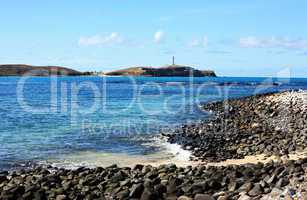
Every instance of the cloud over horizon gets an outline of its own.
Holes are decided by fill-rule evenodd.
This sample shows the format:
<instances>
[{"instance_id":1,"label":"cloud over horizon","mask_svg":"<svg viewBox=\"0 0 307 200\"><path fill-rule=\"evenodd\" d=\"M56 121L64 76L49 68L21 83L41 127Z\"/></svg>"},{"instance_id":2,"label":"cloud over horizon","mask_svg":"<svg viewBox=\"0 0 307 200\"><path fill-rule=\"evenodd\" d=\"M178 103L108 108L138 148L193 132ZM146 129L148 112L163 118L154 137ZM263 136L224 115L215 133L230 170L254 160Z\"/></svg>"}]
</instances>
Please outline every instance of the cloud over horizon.
<instances>
[{"instance_id":1,"label":"cloud over horizon","mask_svg":"<svg viewBox=\"0 0 307 200\"><path fill-rule=\"evenodd\" d=\"M91 36L86 36L80 37L78 44L81 46L100 46L117 44L121 44L124 42L124 38L118 33L117 32L113 32L111 33L103 36L99 35Z\"/></svg>"},{"instance_id":2,"label":"cloud over horizon","mask_svg":"<svg viewBox=\"0 0 307 200\"><path fill-rule=\"evenodd\" d=\"M275 36L268 38L260 38L253 36L249 36L247 37L243 37L239 39L239 45L244 48L274 48L293 49L306 49L307 47L307 40L301 39L295 39L280 37L273 37Z\"/></svg>"},{"instance_id":3,"label":"cloud over horizon","mask_svg":"<svg viewBox=\"0 0 307 200\"><path fill-rule=\"evenodd\" d=\"M164 31L161 30L157 30L159 31L155 32L154 37L154 42L158 44L159 44L165 39L165 35Z\"/></svg>"},{"instance_id":4,"label":"cloud over horizon","mask_svg":"<svg viewBox=\"0 0 307 200\"><path fill-rule=\"evenodd\" d=\"M203 37L199 39L200 38L195 38L192 40L188 42L188 46L191 47L207 47L208 45L208 38L209 37L205 36Z\"/></svg>"}]
</instances>

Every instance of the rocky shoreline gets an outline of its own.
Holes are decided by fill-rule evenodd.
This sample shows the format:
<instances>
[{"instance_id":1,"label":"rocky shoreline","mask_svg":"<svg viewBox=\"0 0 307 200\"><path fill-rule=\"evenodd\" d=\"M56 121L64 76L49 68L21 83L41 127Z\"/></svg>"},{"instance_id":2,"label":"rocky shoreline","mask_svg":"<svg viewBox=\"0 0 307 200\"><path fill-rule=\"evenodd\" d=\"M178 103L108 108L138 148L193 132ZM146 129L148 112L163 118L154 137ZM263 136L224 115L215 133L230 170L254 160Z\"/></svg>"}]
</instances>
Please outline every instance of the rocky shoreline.
<instances>
[{"instance_id":1,"label":"rocky shoreline","mask_svg":"<svg viewBox=\"0 0 307 200\"><path fill-rule=\"evenodd\" d=\"M185 149L192 151L194 156L193 160L212 161L223 161L229 159L235 159L244 158L244 156L253 155L264 154L268 156L274 155L279 156L286 156L291 153L303 151L307 149L307 92L288 92L257 95L250 97L211 103L204 105L203 109L211 113L212 117L200 123L195 124L185 125L179 129L170 134L165 134L168 138L168 142L180 144Z\"/></svg>"},{"instance_id":2,"label":"rocky shoreline","mask_svg":"<svg viewBox=\"0 0 307 200\"><path fill-rule=\"evenodd\" d=\"M307 144L307 107L306 92L285 92L281 93L260 95L204 105L205 110L211 111L213 117L200 123L186 125L176 130L171 134L165 134L170 142L179 144L185 149L190 150L193 154L193 159L206 162L221 161L253 155L264 154L268 156L273 155L282 158L278 161L272 161L265 163L219 166L214 166L203 164L196 166L179 167L173 164L162 165L155 167L148 165L144 166L139 164L132 168L128 167L119 167L115 165L104 168L100 167L92 168L65 169L52 167L35 167L30 169L0 172L0 199L54 199L58 200L71 199L132 199L153 200L157 199L204 200L220 200L237 199L241 200L258 199L307 199L307 158L302 158L295 160L289 160L287 155L306 150Z\"/></svg>"},{"instance_id":3,"label":"rocky shoreline","mask_svg":"<svg viewBox=\"0 0 307 200\"><path fill-rule=\"evenodd\" d=\"M81 168L74 170L55 168L42 168L38 167L30 170L22 170L14 172L2 172L0 175L0 199L54 199L58 200L71 199L140 199L144 200L167 199L171 200L175 199L186 200L212 200L216 199L220 200L235 199L245 200L252 199L270 199L274 200L284 196L290 199L295 197L307 198L306 184L307 166L307 159L303 159L296 161L276 162L240 165L231 165L222 167L208 166L201 165L196 167L177 167L174 164L164 165L157 167L137 165L133 168L126 167L121 169L115 165L105 168L99 167L91 169L87 168Z\"/></svg>"}]
</instances>

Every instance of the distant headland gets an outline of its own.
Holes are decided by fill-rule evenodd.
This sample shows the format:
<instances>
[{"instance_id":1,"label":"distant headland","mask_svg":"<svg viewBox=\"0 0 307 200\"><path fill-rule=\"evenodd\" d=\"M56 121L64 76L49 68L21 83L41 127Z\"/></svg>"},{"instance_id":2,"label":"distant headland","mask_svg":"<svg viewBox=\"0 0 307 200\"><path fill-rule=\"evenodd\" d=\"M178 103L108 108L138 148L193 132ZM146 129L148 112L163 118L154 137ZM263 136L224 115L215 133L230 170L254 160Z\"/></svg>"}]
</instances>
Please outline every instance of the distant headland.
<instances>
[{"instance_id":1,"label":"distant headland","mask_svg":"<svg viewBox=\"0 0 307 200\"><path fill-rule=\"evenodd\" d=\"M49 76L53 75L60 76L138 76L161 77L173 77L177 76L186 77L216 77L215 71L211 70L200 70L193 68L189 66L175 64L173 56L173 64L162 67L134 67L126 68L109 72L93 72L89 71L85 72L81 72L70 68L58 66L37 66L22 64L8 64L0 65L0 76Z\"/></svg>"},{"instance_id":2,"label":"distant headland","mask_svg":"<svg viewBox=\"0 0 307 200\"><path fill-rule=\"evenodd\" d=\"M216 77L216 75L214 71L210 70L198 70L188 66L176 65L168 65L170 66L154 68L155 67L134 67L118 70L105 73L102 75L111 76L141 76L160 77L164 77L169 76L167 77L178 76L187 77L191 76L196 77L206 77L204 76Z\"/></svg>"},{"instance_id":3,"label":"distant headland","mask_svg":"<svg viewBox=\"0 0 307 200\"><path fill-rule=\"evenodd\" d=\"M204 76L216 77L216 75L214 71L210 70L201 70L195 69L189 66L175 64L175 57L173 56L172 60L172 64L164 67L135 67L127 68L119 70L103 73L103 75L112 76L150 76L152 77L179 76L190 77L188 76L199 77L206 77Z\"/></svg>"},{"instance_id":4,"label":"distant headland","mask_svg":"<svg viewBox=\"0 0 307 200\"><path fill-rule=\"evenodd\" d=\"M21 64L6 64L4 65L0 65L0 76L21 76L25 75L32 76L47 76L56 75L71 76L75 76L84 75L84 73L79 71L64 67L54 66L36 66Z\"/></svg>"}]
</instances>

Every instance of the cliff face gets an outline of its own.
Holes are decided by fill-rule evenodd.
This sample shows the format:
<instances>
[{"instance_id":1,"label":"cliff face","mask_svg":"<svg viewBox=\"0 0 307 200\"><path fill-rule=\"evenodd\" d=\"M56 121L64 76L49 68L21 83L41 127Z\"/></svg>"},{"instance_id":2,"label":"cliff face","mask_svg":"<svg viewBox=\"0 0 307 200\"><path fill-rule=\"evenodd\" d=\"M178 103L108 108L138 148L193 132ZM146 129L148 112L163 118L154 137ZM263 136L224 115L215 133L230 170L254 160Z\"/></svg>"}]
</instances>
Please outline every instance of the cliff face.
<instances>
[{"instance_id":1,"label":"cliff face","mask_svg":"<svg viewBox=\"0 0 307 200\"><path fill-rule=\"evenodd\" d=\"M190 77L188 76L201 77L208 76L212 77L216 77L216 75L214 71L208 70L203 71L195 69L191 67L185 66L172 65L170 66L158 68L146 67L137 67L124 69L105 73L105 75L122 76L150 76L154 77L173 76L179 76Z\"/></svg>"},{"instance_id":2,"label":"cliff face","mask_svg":"<svg viewBox=\"0 0 307 200\"><path fill-rule=\"evenodd\" d=\"M20 76L24 75L33 76L41 76L60 75L66 75L70 76L79 75L83 75L83 73L75 70L63 67L53 66L36 66L17 64L11 64L7 65L0 65L0 76Z\"/></svg>"}]
</instances>

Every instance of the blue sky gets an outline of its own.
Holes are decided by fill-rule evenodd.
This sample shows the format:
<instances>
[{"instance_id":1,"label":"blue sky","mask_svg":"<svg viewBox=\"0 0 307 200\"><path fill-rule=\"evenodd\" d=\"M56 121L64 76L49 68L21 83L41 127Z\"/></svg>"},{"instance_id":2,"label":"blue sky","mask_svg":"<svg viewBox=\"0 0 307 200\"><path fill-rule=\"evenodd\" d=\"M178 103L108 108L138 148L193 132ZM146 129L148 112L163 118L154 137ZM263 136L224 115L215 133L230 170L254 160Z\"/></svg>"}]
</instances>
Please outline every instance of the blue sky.
<instances>
[{"instance_id":1,"label":"blue sky","mask_svg":"<svg viewBox=\"0 0 307 200\"><path fill-rule=\"evenodd\" d=\"M267 0L247 1L243 0L231 1L227 0L213 1L205 0L183 1L173 0L139 1L135 0L115 1L94 0L88 1L57 0L49 1L30 0L24 1L11 0L1 2L0 23L0 63L23 63L37 65L61 65L74 68L83 71L89 70L106 71L116 68L139 65L147 65L158 66L167 64L171 62L171 57L175 55L177 64L187 64L203 69L214 69L220 76L277 76L280 72L289 71L293 77L307 77L307 1L301 0Z\"/></svg>"}]
</instances>

